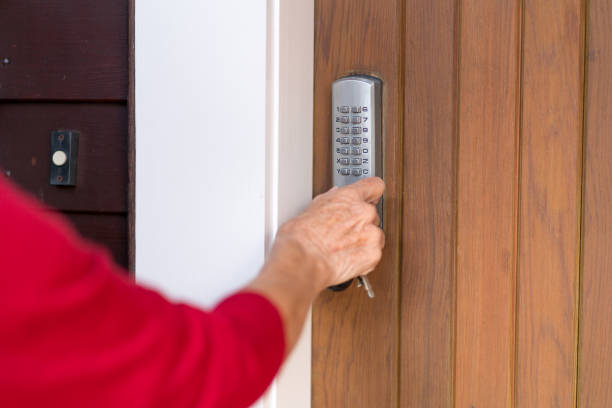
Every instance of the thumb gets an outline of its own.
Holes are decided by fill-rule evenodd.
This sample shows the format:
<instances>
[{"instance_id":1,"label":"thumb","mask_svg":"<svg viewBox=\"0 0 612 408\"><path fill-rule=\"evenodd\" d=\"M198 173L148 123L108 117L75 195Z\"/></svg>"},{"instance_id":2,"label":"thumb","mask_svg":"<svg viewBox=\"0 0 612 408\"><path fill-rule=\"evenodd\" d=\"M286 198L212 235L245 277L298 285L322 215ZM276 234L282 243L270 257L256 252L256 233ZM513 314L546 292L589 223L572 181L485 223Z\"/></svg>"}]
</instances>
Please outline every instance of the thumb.
<instances>
[{"instance_id":1,"label":"thumb","mask_svg":"<svg viewBox=\"0 0 612 408\"><path fill-rule=\"evenodd\" d=\"M385 185L384 181L380 178L376 177L370 177L361 180L346 187L353 189L358 193L362 200L372 204L376 204L379 200L383 193L385 189Z\"/></svg>"}]
</instances>

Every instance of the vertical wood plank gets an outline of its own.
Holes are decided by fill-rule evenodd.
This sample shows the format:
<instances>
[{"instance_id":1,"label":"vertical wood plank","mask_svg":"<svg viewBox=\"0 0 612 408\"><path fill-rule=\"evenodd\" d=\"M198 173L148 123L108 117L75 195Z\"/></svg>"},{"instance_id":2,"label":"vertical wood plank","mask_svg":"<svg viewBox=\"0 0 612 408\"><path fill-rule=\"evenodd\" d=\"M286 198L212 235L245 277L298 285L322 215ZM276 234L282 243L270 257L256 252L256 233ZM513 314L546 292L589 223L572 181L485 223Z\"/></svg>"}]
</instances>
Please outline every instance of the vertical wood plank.
<instances>
[{"instance_id":1,"label":"vertical wood plank","mask_svg":"<svg viewBox=\"0 0 612 408\"><path fill-rule=\"evenodd\" d=\"M387 186L385 193L386 245L381 264L370 276L376 295L375 299L368 299L363 290L352 287L341 293L324 292L313 306L312 407L396 407L398 395L398 302L399 239L401 231L401 213L400 202L402 153L401 155L402 75L399 56L403 14L402 2L394 0L335 1L317 0L315 6L315 36L314 193L320 193L331 187L330 150L330 84L338 77L353 73L366 73L378 76L383 80L383 135L384 175Z\"/></svg>"},{"instance_id":2,"label":"vertical wood plank","mask_svg":"<svg viewBox=\"0 0 612 408\"><path fill-rule=\"evenodd\" d=\"M403 229L401 293L401 324L400 407L450 407L452 402L452 317L453 311L455 226L456 84L456 0L432 1L408 0L406 5L404 143Z\"/></svg>"},{"instance_id":3,"label":"vertical wood plank","mask_svg":"<svg viewBox=\"0 0 612 408\"><path fill-rule=\"evenodd\" d=\"M514 329L517 183L518 115L519 86L520 1L462 1L460 40L460 90L458 163L457 228L456 348L455 401L457 407L495 407L512 406L514 367Z\"/></svg>"},{"instance_id":4,"label":"vertical wood plank","mask_svg":"<svg viewBox=\"0 0 612 408\"><path fill-rule=\"evenodd\" d=\"M612 314L612 250L612 213L609 208L612 201L612 139L610 133L612 126L612 42L612 2L605 0L590 0L588 15L588 39L587 86L585 114L586 121L583 208L583 246L581 284L581 301L578 393L580 407L612 407Z\"/></svg>"},{"instance_id":5,"label":"vertical wood plank","mask_svg":"<svg viewBox=\"0 0 612 408\"><path fill-rule=\"evenodd\" d=\"M584 58L583 12L581 0L560 0L553 2L529 1L525 1L522 88L521 178L519 235L516 402L517 406L566 407L575 405L576 375L577 305L579 249L579 229L581 183L583 70Z\"/></svg>"}]
</instances>

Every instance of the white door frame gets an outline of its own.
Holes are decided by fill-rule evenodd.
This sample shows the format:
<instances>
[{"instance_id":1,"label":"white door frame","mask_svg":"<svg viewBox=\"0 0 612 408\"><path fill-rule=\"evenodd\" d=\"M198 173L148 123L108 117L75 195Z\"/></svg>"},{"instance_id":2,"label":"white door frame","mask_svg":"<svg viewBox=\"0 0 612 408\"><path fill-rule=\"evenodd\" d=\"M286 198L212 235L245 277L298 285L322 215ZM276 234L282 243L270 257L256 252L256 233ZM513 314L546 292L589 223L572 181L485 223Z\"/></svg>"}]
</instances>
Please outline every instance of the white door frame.
<instances>
[{"instance_id":1,"label":"white door frame","mask_svg":"<svg viewBox=\"0 0 612 408\"><path fill-rule=\"evenodd\" d=\"M188 0L173 3L160 0L135 0L135 104L136 152L135 243L137 280L157 288L171 297L207 306L251 279L267 254L279 225L305 208L312 196L312 162L314 0L276 0L207 2ZM257 405L262 408L310 408L311 321L309 317L301 339L266 395ZM224 253L232 249L227 239L232 233L223 231L223 223L202 213L207 210L232 212L238 198L245 197L246 214L241 213L237 222L244 226L245 234L235 244L249 260L218 276L223 263L210 264L200 260L208 251ZM207 129L200 122L213 109L216 113L212 121L231 118L231 123L210 123ZM210 72L219 74L220 85L207 87ZM218 153L226 152L236 160L225 167ZM213 191L218 201L210 202L203 198ZM206 234L214 234L222 232L218 242ZM200 98L218 98L217 105ZM211 173L207 161L220 170ZM232 100L243 109L235 113ZM226 199L229 209L218 205ZM168 144L168 137L180 145ZM203 226L213 229L205 234ZM235 74L236 82L227 77ZM238 196L235 189L245 191Z\"/></svg>"},{"instance_id":2,"label":"white door frame","mask_svg":"<svg viewBox=\"0 0 612 408\"><path fill-rule=\"evenodd\" d=\"M267 140L268 150L267 160L268 198L267 243L271 242L274 234L280 225L303 210L312 197L313 133L312 121L313 115L314 39L314 0L268 0L268 70L268 94L267 98L268 116ZM311 317L309 313L302 336L262 404L266 408L310 408L311 380Z\"/></svg>"}]
</instances>

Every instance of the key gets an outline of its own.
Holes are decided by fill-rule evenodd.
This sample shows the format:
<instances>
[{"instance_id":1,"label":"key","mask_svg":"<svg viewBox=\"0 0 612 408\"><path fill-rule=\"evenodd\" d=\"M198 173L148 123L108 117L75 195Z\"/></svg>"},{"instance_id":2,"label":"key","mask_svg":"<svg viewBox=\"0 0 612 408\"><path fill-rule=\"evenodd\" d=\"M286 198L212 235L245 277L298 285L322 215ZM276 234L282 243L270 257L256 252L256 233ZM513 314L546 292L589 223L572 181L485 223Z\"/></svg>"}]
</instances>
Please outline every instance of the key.
<instances>
[{"instance_id":1,"label":"key","mask_svg":"<svg viewBox=\"0 0 612 408\"><path fill-rule=\"evenodd\" d=\"M370 283L367 277L365 276L360 276L356 279L358 279L358 284L357 286L359 287L363 286L367 293L369 298L374 298L375 296L374 292Z\"/></svg>"}]
</instances>

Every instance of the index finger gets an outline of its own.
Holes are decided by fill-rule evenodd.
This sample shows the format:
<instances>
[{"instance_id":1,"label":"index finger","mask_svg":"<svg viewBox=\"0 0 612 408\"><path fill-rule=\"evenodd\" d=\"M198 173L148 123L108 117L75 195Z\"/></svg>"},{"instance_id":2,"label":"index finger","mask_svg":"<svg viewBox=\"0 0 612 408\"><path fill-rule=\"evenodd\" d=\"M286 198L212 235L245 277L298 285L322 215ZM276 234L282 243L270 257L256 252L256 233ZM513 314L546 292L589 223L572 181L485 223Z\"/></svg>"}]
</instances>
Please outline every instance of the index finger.
<instances>
[{"instance_id":1,"label":"index finger","mask_svg":"<svg viewBox=\"0 0 612 408\"><path fill-rule=\"evenodd\" d=\"M379 200L383 193L385 189L385 185L384 181L380 178L376 177L370 177L361 180L350 185L346 187L355 191L359 196L363 200L367 202L372 204L376 204Z\"/></svg>"}]
</instances>

